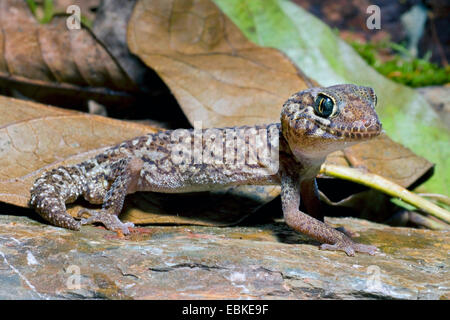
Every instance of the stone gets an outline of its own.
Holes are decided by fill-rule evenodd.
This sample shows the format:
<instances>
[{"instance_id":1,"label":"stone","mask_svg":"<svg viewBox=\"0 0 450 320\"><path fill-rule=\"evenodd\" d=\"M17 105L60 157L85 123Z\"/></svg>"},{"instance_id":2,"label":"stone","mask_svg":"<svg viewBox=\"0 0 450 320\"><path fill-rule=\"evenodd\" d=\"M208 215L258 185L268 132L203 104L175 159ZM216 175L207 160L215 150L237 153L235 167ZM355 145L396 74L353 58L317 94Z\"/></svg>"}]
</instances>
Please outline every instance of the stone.
<instances>
[{"instance_id":1,"label":"stone","mask_svg":"<svg viewBox=\"0 0 450 320\"><path fill-rule=\"evenodd\" d=\"M449 264L450 232L391 227L353 218L331 218L326 221L335 226L344 226L362 235L356 241L378 246L381 252L374 256L364 254L348 257L342 252L320 251L316 242L293 231L280 220L258 225L227 227L186 226L149 226L136 228L130 236L122 237L101 227L87 226L78 232L55 227L36 221L32 210L22 210L30 214L32 218L0 211L0 299L233 299L450 299L450 283Z\"/></svg>"}]
</instances>

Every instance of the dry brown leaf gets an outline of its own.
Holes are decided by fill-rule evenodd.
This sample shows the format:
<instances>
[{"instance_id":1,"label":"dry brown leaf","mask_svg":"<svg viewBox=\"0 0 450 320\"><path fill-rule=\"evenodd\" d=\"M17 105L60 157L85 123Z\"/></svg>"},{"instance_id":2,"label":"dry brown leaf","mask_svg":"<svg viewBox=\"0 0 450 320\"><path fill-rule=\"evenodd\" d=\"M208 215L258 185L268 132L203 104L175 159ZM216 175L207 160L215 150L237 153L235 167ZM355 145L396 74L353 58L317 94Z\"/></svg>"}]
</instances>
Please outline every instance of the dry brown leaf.
<instances>
[{"instance_id":1,"label":"dry brown leaf","mask_svg":"<svg viewBox=\"0 0 450 320\"><path fill-rule=\"evenodd\" d=\"M347 148L343 150L332 153L326 158L326 163L331 164L344 166L361 168L369 172L380 175L406 188L409 188L424 177L426 177L434 165L426 159L414 153L409 149L394 141L384 134L376 138ZM325 177L321 174L320 177Z\"/></svg>"},{"instance_id":2,"label":"dry brown leaf","mask_svg":"<svg viewBox=\"0 0 450 320\"><path fill-rule=\"evenodd\" d=\"M191 123L200 120L207 126L221 126L278 122L280 109L283 103L293 92L304 89L311 80L301 75L293 64L277 50L258 46L247 40L240 30L210 0L182 1L139 0L135 7L128 28L128 42L130 49L159 74L170 87ZM386 137L349 147L343 152L332 153L326 161L344 165L363 166L371 172L382 175L404 186L409 186L431 168L432 164L425 159L417 156L408 149L394 142Z\"/></svg>"},{"instance_id":3,"label":"dry brown leaf","mask_svg":"<svg viewBox=\"0 0 450 320\"><path fill-rule=\"evenodd\" d=\"M417 155L407 148L391 140L388 136L384 134L368 142L358 144L344 150L345 157L353 167L361 167L372 173L380 175L406 188L410 187L418 180L429 172L435 166L426 159Z\"/></svg>"},{"instance_id":4,"label":"dry brown leaf","mask_svg":"<svg viewBox=\"0 0 450 320\"><path fill-rule=\"evenodd\" d=\"M78 101L90 99L106 103L115 103L128 102L132 100L128 92L137 90L136 86L108 52L96 38L87 29L69 30L66 25L66 17L56 17L48 24L39 24L30 11L25 1L21 0L1 0L0 5L0 86L5 88L14 89L26 96L49 103L72 102L75 106Z\"/></svg>"},{"instance_id":5,"label":"dry brown leaf","mask_svg":"<svg viewBox=\"0 0 450 320\"><path fill-rule=\"evenodd\" d=\"M434 165L424 158L415 154L407 148L391 140L387 135L383 134L373 140L355 145L338 152L330 154L326 159L326 163L360 168L369 172L383 176L396 183L406 188L414 188L418 182L428 177ZM360 192L365 189L350 182L339 187L334 184L334 179L321 175L318 176L325 179L319 180L319 185L322 189L321 198L335 209L339 207L346 209L337 213L340 215L348 209L358 213L358 217L369 219L380 222L384 221L399 209L389 201L389 196L377 190L370 189Z\"/></svg>"},{"instance_id":6,"label":"dry brown leaf","mask_svg":"<svg viewBox=\"0 0 450 320\"><path fill-rule=\"evenodd\" d=\"M331 154L326 158L326 163L360 168L369 172L383 176L400 185L406 188L412 188L421 180L427 177L434 165L424 158L417 155L405 147L391 140L387 135L384 134L372 140L358 144L340 151ZM377 221L383 221L398 209L389 201L388 196L376 190L359 191L366 188L360 188L349 182L345 185L338 187L333 183L334 179L321 175L320 178L326 178L318 181L323 190L328 191L322 193L322 199L331 206L355 210L360 218L368 218Z\"/></svg>"},{"instance_id":7,"label":"dry brown leaf","mask_svg":"<svg viewBox=\"0 0 450 320\"><path fill-rule=\"evenodd\" d=\"M310 80L303 76L292 62L278 50L259 46L249 41L227 16L222 13L215 4L208 0L192 1L163 1L143 0L137 2L128 25L128 44L132 52L138 56L162 78L172 91L190 122L201 121L205 127L212 127L261 124L279 121L281 107L287 98L293 93L307 88Z\"/></svg>"}]
</instances>

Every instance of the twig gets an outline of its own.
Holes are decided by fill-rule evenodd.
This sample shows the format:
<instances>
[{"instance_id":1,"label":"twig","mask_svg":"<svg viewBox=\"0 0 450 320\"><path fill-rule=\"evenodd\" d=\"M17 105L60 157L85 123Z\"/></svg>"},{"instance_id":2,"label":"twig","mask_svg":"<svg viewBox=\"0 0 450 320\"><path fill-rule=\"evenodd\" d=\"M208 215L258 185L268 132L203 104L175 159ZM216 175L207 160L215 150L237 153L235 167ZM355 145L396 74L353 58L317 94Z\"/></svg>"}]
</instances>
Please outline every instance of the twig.
<instances>
[{"instance_id":1,"label":"twig","mask_svg":"<svg viewBox=\"0 0 450 320\"><path fill-rule=\"evenodd\" d=\"M422 196L420 197L430 198L442 203L450 206L450 197L441 194L427 193L419 193L417 195Z\"/></svg>"},{"instance_id":2,"label":"twig","mask_svg":"<svg viewBox=\"0 0 450 320\"><path fill-rule=\"evenodd\" d=\"M359 169L327 164L323 164L321 168L320 172L327 175L359 183L383 192L391 196L399 198L423 211L448 223L450 223L450 212L419 196L411 192L399 185L385 178L375 174L363 172Z\"/></svg>"}]
</instances>

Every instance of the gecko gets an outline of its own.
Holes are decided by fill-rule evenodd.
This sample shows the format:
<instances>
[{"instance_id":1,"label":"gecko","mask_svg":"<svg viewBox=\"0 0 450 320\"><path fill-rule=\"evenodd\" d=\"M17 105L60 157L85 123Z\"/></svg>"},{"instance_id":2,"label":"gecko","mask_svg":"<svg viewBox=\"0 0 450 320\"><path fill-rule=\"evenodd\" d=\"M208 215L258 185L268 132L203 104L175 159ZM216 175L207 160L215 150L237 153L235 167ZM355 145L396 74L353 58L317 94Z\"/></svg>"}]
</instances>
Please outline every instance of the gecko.
<instances>
[{"instance_id":1,"label":"gecko","mask_svg":"<svg viewBox=\"0 0 450 320\"><path fill-rule=\"evenodd\" d=\"M376 137L382 132L382 127L375 109L377 98L373 88L351 84L342 84L326 87L314 87L293 94L281 108L280 122L264 125L206 129L182 129L162 131L141 136L110 147L93 158L72 166L63 166L44 172L34 183L30 191L30 205L47 221L53 225L79 231L82 225L101 223L108 229L128 234L134 225L130 222L124 223L118 217L122 209L126 195L139 191L174 193L202 191L240 185L280 185L282 209L285 223L293 229L320 242L320 249L343 251L351 257L357 252L374 254L379 250L374 246L356 243L345 233L324 223L324 214L320 207L316 177L325 158L330 153ZM100 209L81 209L74 218L66 212L66 204L74 202L80 195L93 204L102 204ZM267 146L263 155L257 153L258 148ZM300 210L301 200L305 211ZM257 140L255 134L262 133Z\"/></svg>"}]
</instances>

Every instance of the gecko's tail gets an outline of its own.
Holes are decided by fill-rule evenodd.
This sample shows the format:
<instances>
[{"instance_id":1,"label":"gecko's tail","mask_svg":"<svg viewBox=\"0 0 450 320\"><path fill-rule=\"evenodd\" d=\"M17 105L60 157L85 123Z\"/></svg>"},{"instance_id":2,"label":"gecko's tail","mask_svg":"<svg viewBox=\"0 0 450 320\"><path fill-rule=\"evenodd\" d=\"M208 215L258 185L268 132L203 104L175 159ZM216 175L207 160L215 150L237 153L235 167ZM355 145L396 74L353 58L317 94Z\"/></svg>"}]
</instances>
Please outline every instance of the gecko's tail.
<instances>
[{"instance_id":1,"label":"gecko's tail","mask_svg":"<svg viewBox=\"0 0 450 320\"><path fill-rule=\"evenodd\" d=\"M79 169L75 167L61 167L45 172L42 176L37 179L30 191L31 196L30 205L35 208L36 212L47 221L56 226L62 227L74 230L79 230L81 226L80 222L76 221L72 216L67 213L65 204L74 201L82 192L80 180L83 176Z\"/></svg>"}]
</instances>

